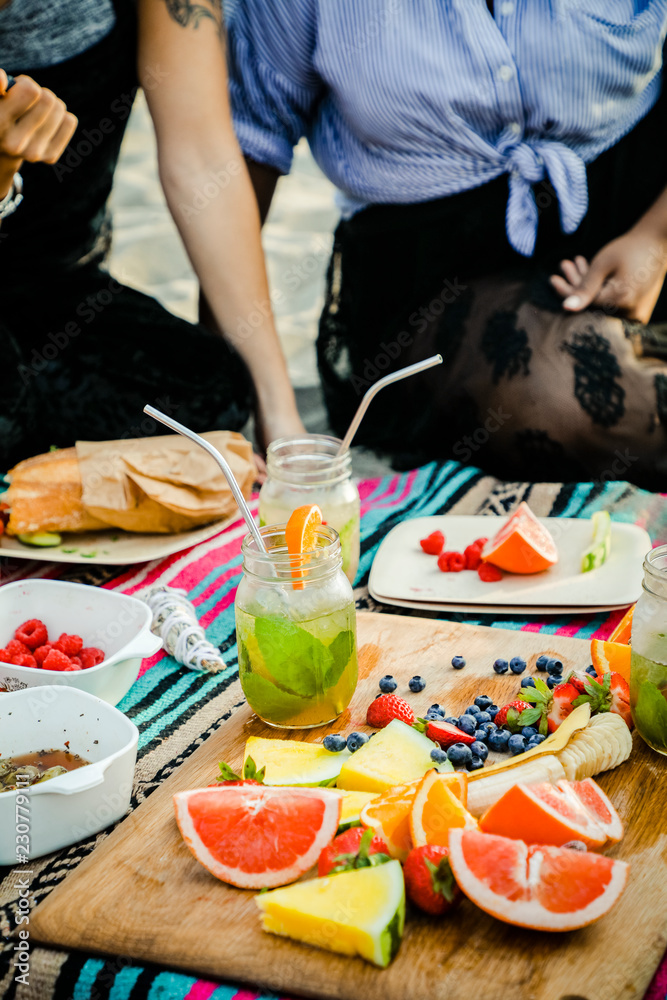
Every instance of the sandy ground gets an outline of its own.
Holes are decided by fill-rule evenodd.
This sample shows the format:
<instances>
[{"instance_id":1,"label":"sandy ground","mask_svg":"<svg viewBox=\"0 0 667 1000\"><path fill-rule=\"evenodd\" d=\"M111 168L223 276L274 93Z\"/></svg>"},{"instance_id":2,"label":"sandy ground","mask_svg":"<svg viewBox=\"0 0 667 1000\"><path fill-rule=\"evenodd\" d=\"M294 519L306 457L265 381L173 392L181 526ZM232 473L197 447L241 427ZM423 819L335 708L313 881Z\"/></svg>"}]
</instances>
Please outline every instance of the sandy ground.
<instances>
[{"instance_id":1,"label":"sandy ground","mask_svg":"<svg viewBox=\"0 0 667 1000\"><path fill-rule=\"evenodd\" d=\"M297 148L292 173L279 181L263 237L270 287L284 292L275 308L277 326L304 422L311 432L327 432L328 428L319 386L314 346L324 294L325 275L338 214L334 199L335 189L317 167L304 140ZM116 174L111 204L114 218L114 240L110 270L126 283L155 296L172 312L194 321L197 311L197 282L166 204L158 179L154 133L143 95L139 95L129 122ZM382 475L389 469L386 463L371 453L354 449L354 472L361 476Z\"/></svg>"}]
</instances>

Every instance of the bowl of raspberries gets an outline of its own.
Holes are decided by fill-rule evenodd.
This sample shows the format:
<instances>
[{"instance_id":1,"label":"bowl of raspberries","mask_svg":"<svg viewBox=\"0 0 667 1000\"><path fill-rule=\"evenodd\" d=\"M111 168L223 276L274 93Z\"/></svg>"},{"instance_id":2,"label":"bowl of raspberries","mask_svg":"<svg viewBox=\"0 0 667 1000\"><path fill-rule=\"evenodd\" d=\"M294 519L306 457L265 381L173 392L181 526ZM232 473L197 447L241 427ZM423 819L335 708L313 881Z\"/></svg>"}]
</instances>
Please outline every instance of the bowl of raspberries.
<instances>
[{"instance_id":1,"label":"bowl of raspberries","mask_svg":"<svg viewBox=\"0 0 667 1000\"><path fill-rule=\"evenodd\" d=\"M133 597L90 586L68 582L37 579L8 584L0 588L0 692L46 685L61 684L80 688L112 704L120 701L139 674L142 660L158 651L162 643L151 631L152 614L147 605Z\"/></svg>"}]
</instances>

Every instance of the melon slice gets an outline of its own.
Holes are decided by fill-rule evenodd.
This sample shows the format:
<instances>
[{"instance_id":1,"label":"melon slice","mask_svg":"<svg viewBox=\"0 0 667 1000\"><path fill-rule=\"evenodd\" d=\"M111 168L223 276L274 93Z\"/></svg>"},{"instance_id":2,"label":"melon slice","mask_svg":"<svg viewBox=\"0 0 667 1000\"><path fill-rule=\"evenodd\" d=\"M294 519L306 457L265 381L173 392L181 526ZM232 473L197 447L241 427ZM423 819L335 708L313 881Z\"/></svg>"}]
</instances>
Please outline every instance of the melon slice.
<instances>
[{"instance_id":1,"label":"melon slice","mask_svg":"<svg viewBox=\"0 0 667 1000\"><path fill-rule=\"evenodd\" d=\"M422 777L428 770L436 767L429 754L437 746L423 734L395 718L343 763L337 783L339 788L380 793L393 786L408 783ZM454 770L448 761L438 766L437 770Z\"/></svg>"},{"instance_id":2,"label":"melon slice","mask_svg":"<svg viewBox=\"0 0 667 1000\"><path fill-rule=\"evenodd\" d=\"M249 737L246 744L244 762L251 757L258 771L265 766L264 784L274 786L326 786L334 784L345 761L351 756L350 751L346 750L336 753L326 750L322 745L295 740Z\"/></svg>"}]
</instances>

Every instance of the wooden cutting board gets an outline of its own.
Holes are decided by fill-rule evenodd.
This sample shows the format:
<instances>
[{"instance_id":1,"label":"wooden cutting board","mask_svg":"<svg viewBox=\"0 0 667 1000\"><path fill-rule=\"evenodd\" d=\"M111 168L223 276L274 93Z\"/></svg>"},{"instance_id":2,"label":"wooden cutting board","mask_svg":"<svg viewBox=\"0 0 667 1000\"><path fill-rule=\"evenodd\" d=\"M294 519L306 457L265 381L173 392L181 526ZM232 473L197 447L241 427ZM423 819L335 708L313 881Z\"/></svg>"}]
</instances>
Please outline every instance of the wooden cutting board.
<instances>
[{"instance_id":1,"label":"wooden cutting board","mask_svg":"<svg viewBox=\"0 0 667 1000\"><path fill-rule=\"evenodd\" d=\"M631 760L600 779L628 827L624 841L608 853L632 863L628 886L616 907L597 924L576 932L550 934L527 931L495 921L466 900L452 917L436 920L409 911L402 948L388 970L378 970L361 960L341 957L263 933L252 893L225 886L198 864L184 845L174 822L172 797L175 791L204 785L216 778L218 761L240 764L248 735L277 736L244 708L235 714L48 896L31 917L32 941L163 964L205 976L244 981L288 995L357 1000L468 1000L475 995L491 1000L626 1000L641 998L667 945L667 784L667 760L649 751L637 736ZM377 690L378 677L390 672L399 682L399 693L406 692L408 679L418 672L428 681L424 693L407 696L420 714L437 700L456 716L482 692L501 704L517 691L518 678L497 676L490 667L496 657L524 656L532 667L540 652L556 653L568 667L584 668L590 661L587 641L414 618L365 613L359 615L360 682L351 707L332 729L348 731L364 728L365 709ZM464 655L468 665L460 672L449 666L454 654ZM299 734L304 739L322 740L322 729Z\"/></svg>"}]
</instances>

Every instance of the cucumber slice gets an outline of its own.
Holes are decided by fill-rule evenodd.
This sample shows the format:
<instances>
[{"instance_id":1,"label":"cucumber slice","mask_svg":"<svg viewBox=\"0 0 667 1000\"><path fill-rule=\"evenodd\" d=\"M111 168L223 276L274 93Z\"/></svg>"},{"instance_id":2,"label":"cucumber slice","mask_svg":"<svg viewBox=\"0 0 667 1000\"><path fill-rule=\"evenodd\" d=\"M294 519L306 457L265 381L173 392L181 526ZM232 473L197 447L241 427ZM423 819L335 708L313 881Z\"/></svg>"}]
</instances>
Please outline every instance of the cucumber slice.
<instances>
[{"instance_id":1,"label":"cucumber slice","mask_svg":"<svg viewBox=\"0 0 667 1000\"><path fill-rule=\"evenodd\" d=\"M62 542L62 538L60 534L48 532L38 532L33 534L18 534L18 539L22 544L38 547L52 547L59 546Z\"/></svg>"},{"instance_id":2,"label":"cucumber slice","mask_svg":"<svg viewBox=\"0 0 667 1000\"><path fill-rule=\"evenodd\" d=\"M591 521L593 532L593 543L582 553L581 566L581 573L587 572L600 567L609 557L611 549L611 520L608 511L600 511L593 514Z\"/></svg>"}]
</instances>

